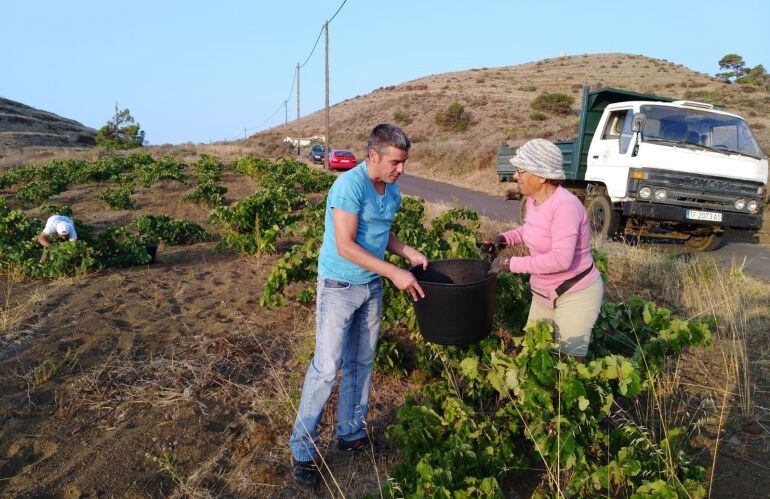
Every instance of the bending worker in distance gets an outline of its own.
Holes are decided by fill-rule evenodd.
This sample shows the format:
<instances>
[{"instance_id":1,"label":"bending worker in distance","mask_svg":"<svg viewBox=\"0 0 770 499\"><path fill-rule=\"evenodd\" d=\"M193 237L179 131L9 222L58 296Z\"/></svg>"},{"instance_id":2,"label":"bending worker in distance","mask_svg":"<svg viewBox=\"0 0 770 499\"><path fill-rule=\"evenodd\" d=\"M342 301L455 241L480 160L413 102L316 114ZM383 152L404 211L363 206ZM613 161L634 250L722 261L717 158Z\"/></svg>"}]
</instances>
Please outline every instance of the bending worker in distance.
<instances>
[{"instance_id":1,"label":"bending worker in distance","mask_svg":"<svg viewBox=\"0 0 770 499\"><path fill-rule=\"evenodd\" d=\"M47 248L51 246L53 240L59 239L73 241L77 240L77 235L73 221L68 217L61 215L54 215L48 218L44 228L40 234L37 240L43 247Z\"/></svg>"}]
</instances>

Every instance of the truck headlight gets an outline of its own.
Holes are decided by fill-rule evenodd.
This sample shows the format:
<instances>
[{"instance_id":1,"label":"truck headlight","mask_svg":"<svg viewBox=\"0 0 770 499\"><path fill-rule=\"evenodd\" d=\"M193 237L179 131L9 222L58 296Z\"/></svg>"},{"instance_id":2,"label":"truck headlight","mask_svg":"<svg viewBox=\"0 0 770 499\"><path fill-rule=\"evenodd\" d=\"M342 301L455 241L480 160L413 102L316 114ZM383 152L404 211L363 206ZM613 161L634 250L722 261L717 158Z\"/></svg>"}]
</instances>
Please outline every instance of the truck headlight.
<instances>
[{"instance_id":1,"label":"truck headlight","mask_svg":"<svg viewBox=\"0 0 770 499\"><path fill-rule=\"evenodd\" d=\"M757 200L750 200L746 205L747 210L751 212L756 212L758 208L758 204Z\"/></svg>"},{"instance_id":2,"label":"truck headlight","mask_svg":"<svg viewBox=\"0 0 770 499\"><path fill-rule=\"evenodd\" d=\"M743 210L745 207L746 209L746 200L744 199L739 199L735 201L734 205L737 210Z\"/></svg>"},{"instance_id":3,"label":"truck headlight","mask_svg":"<svg viewBox=\"0 0 770 499\"><path fill-rule=\"evenodd\" d=\"M656 201L665 201L667 198L667 193L666 189L660 188L654 191L656 192L654 193Z\"/></svg>"},{"instance_id":4,"label":"truck headlight","mask_svg":"<svg viewBox=\"0 0 770 499\"><path fill-rule=\"evenodd\" d=\"M649 199L652 195L652 190L649 186L644 186L639 190L638 195L640 199L645 199L645 200Z\"/></svg>"}]
</instances>

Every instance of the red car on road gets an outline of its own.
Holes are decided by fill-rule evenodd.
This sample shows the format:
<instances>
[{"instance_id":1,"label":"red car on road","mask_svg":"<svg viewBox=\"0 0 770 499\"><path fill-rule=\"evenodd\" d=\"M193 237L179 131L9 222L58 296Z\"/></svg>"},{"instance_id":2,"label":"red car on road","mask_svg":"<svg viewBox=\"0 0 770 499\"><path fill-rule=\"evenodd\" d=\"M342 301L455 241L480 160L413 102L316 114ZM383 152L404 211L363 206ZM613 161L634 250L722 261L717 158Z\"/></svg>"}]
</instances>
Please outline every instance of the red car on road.
<instances>
[{"instance_id":1,"label":"red car on road","mask_svg":"<svg viewBox=\"0 0 770 499\"><path fill-rule=\"evenodd\" d=\"M329 168L332 170L338 169L339 170L345 170L350 169L356 166L357 162L355 155L351 152L346 150L335 150L337 149L331 151L329 161Z\"/></svg>"}]
</instances>

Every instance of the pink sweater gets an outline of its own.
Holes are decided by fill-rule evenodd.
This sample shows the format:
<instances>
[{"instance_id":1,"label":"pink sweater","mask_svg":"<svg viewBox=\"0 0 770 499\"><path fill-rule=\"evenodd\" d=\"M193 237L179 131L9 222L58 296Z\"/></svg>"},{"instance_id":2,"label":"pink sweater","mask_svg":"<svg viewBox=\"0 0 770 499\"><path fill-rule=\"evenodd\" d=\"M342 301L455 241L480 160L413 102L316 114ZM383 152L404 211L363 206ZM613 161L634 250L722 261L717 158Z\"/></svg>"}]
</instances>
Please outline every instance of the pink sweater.
<instances>
[{"instance_id":1,"label":"pink sweater","mask_svg":"<svg viewBox=\"0 0 770 499\"><path fill-rule=\"evenodd\" d=\"M526 222L517 229L503 233L509 245L524 243L529 249L531 256L511 258L510 272L531 274L530 284L533 291L533 297L552 309L557 296L554 290L566 280L578 275L591 265L593 261L590 251L590 230L586 212L580 201L571 192L559 186L554 194L539 206L535 206L533 197L526 198ZM568 292L578 291L587 287L601 277L599 271L595 268L570 288Z\"/></svg>"}]
</instances>

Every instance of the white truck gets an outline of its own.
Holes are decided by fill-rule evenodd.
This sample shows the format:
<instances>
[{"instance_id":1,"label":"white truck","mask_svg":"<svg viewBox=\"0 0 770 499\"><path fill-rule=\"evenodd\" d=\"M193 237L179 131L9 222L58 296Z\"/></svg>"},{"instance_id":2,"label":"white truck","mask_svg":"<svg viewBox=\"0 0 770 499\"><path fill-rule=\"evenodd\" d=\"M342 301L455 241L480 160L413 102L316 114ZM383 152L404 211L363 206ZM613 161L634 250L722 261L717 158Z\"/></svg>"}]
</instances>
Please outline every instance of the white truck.
<instances>
[{"instance_id":1,"label":"white truck","mask_svg":"<svg viewBox=\"0 0 770 499\"><path fill-rule=\"evenodd\" d=\"M564 154L565 186L584 200L593 231L609 237L629 235L683 239L687 248L694 251L709 251L718 248L725 228L758 232L762 225L762 214L767 193L768 161L746 123L740 116L717 110L711 104L671 99L654 95L609 88L590 89L584 86L578 136L574 141L555 142ZM515 154L516 147L500 147L497 152L497 170L500 181L512 181L515 168L507 162Z\"/></svg>"}]
</instances>

